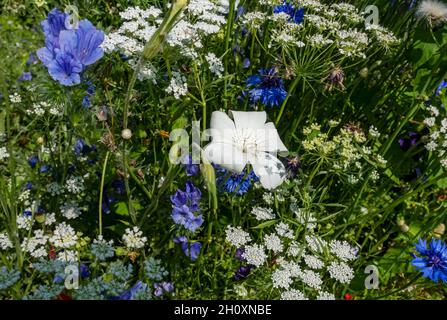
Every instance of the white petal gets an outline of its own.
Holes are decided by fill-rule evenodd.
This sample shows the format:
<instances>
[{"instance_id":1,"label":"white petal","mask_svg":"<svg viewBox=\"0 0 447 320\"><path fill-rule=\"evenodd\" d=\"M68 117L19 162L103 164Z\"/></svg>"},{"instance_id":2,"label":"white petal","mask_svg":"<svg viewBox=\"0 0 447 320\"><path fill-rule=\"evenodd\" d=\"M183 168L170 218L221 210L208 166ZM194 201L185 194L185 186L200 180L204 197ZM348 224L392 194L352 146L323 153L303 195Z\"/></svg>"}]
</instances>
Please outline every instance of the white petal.
<instances>
[{"instance_id":1,"label":"white petal","mask_svg":"<svg viewBox=\"0 0 447 320\"><path fill-rule=\"evenodd\" d=\"M228 143L232 143L232 138L234 134L235 128L235 124L226 113L218 111L214 111L211 116L210 127L204 135L208 135L212 137L213 142L217 143L221 142Z\"/></svg>"},{"instance_id":2,"label":"white petal","mask_svg":"<svg viewBox=\"0 0 447 320\"><path fill-rule=\"evenodd\" d=\"M203 151L204 155L209 161L219 165L231 171L240 173L242 172L247 163L247 156L238 149L230 144L220 143L216 143L212 142L205 147Z\"/></svg>"},{"instance_id":3,"label":"white petal","mask_svg":"<svg viewBox=\"0 0 447 320\"><path fill-rule=\"evenodd\" d=\"M288 151L281 139L273 123L269 122L264 125L264 129L260 130L258 128L257 132L257 147L259 151L272 152L270 153L282 152L286 152Z\"/></svg>"},{"instance_id":4,"label":"white petal","mask_svg":"<svg viewBox=\"0 0 447 320\"><path fill-rule=\"evenodd\" d=\"M264 111L257 112L255 111L246 112L240 111L230 111L230 115L233 117L235 125L237 129L249 128L254 129L263 129L267 118L266 112Z\"/></svg>"},{"instance_id":5,"label":"white petal","mask_svg":"<svg viewBox=\"0 0 447 320\"><path fill-rule=\"evenodd\" d=\"M263 187L267 189L274 189L283 183L286 178L286 171L284 166L281 161L272 155L264 152L257 153L259 154L249 156L249 161L253 167L254 173L258 176Z\"/></svg>"}]
</instances>

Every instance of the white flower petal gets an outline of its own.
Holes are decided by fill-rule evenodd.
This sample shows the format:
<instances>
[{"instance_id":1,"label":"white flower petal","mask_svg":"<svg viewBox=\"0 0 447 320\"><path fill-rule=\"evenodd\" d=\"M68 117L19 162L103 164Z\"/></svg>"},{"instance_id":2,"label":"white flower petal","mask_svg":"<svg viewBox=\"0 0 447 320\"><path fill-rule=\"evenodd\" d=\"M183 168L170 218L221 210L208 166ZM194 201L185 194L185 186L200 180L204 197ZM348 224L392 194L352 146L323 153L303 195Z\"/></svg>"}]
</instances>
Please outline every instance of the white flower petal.
<instances>
[{"instance_id":1,"label":"white flower petal","mask_svg":"<svg viewBox=\"0 0 447 320\"><path fill-rule=\"evenodd\" d=\"M288 151L281 139L273 123L271 122L265 124L263 130L257 130L257 147L259 151L271 152L275 153L276 152L286 152Z\"/></svg>"},{"instance_id":2,"label":"white flower petal","mask_svg":"<svg viewBox=\"0 0 447 320\"><path fill-rule=\"evenodd\" d=\"M235 124L226 113L218 111L214 111L211 116L210 127L205 135L208 133L212 138L214 143L218 143L222 142L232 144L232 138L234 134L235 128Z\"/></svg>"},{"instance_id":3,"label":"white flower petal","mask_svg":"<svg viewBox=\"0 0 447 320\"><path fill-rule=\"evenodd\" d=\"M229 144L223 143L216 143L212 142L205 147L203 151L205 156L209 161L219 165L231 171L239 173L242 172L247 163L247 156L238 149L233 146Z\"/></svg>"},{"instance_id":4,"label":"white flower petal","mask_svg":"<svg viewBox=\"0 0 447 320\"><path fill-rule=\"evenodd\" d=\"M286 171L284 166L281 161L272 155L264 152L257 153L259 154L249 156L249 161L253 167L254 173L258 176L263 187L267 189L273 189L277 187L283 183L286 178Z\"/></svg>"},{"instance_id":5,"label":"white flower petal","mask_svg":"<svg viewBox=\"0 0 447 320\"><path fill-rule=\"evenodd\" d=\"M264 111L259 112L253 111L248 112L238 111L230 111L230 115L233 117L235 125L237 129L249 128L254 129L263 129L267 118L266 112Z\"/></svg>"}]
</instances>

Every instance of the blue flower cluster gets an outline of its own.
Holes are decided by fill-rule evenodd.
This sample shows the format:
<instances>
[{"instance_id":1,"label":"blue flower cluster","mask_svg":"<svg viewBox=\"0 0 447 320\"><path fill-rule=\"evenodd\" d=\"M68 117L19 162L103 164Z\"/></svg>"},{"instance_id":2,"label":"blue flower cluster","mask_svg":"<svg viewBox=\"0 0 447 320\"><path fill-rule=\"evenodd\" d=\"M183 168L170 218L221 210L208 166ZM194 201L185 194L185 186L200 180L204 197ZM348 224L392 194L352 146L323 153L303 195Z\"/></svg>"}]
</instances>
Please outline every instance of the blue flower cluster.
<instances>
[{"instance_id":1,"label":"blue flower cluster","mask_svg":"<svg viewBox=\"0 0 447 320\"><path fill-rule=\"evenodd\" d=\"M412 265L422 272L424 278L428 278L437 283L440 280L447 284L447 246L442 240L433 238L427 248L427 241L425 240L419 239L419 242L415 244L416 251L421 255L420 257L412 254L414 258L412 261Z\"/></svg>"},{"instance_id":2,"label":"blue flower cluster","mask_svg":"<svg viewBox=\"0 0 447 320\"><path fill-rule=\"evenodd\" d=\"M276 68L272 68L268 69L259 69L259 75L253 75L249 77L246 82L249 90L250 102L253 104L260 102L266 106L272 107L281 105L287 96L287 92L284 86L284 82L282 78L278 76Z\"/></svg>"},{"instance_id":3,"label":"blue flower cluster","mask_svg":"<svg viewBox=\"0 0 447 320\"><path fill-rule=\"evenodd\" d=\"M186 189L187 190L183 191L179 188L176 193L171 197L171 201L173 206L172 217L175 223L184 226L188 231L194 232L202 225L203 221L203 217L201 214L197 216L194 214L200 210L199 204L201 197L201 192L192 182L188 181L186 184Z\"/></svg>"},{"instance_id":4,"label":"blue flower cluster","mask_svg":"<svg viewBox=\"0 0 447 320\"><path fill-rule=\"evenodd\" d=\"M304 20L304 8L296 8L293 4L286 0L284 0L283 4L274 7L274 13L285 13L290 16L289 17L289 21L297 24L301 24Z\"/></svg>"},{"instance_id":5,"label":"blue flower cluster","mask_svg":"<svg viewBox=\"0 0 447 320\"><path fill-rule=\"evenodd\" d=\"M233 173L217 165L214 165L217 175L216 182L218 185L220 190L229 193L233 193L237 195L242 195L246 193L254 182L258 181L260 179L255 175L254 171L250 171L247 175L245 172L239 173Z\"/></svg>"},{"instance_id":6,"label":"blue flower cluster","mask_svg":"<svg viewBox=\"0 0 447 320\"><path fill-rule=\"evenodd\" d=\"M78 85L81 81L80 74L84 71L85 67L94 63L100 59L104 54L103 50L100 46L104 40L104 33L93 26L91 22L85 19L80 21L76 27L68 23L70 16L57 9L53 9L49 13L47 18L41 23L45 36L45 46L37 51L38 57L48 69L49 73L53 79L66 86Z\"/></svg>"}]
</instances>

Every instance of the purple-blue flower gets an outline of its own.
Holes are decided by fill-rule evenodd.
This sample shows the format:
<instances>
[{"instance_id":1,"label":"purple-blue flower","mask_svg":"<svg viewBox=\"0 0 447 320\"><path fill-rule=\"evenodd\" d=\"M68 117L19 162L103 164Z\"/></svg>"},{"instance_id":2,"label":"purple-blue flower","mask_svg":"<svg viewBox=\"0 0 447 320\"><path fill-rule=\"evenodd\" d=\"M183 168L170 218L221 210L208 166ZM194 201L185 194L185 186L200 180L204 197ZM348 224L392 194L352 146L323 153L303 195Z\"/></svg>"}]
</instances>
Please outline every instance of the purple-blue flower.
<instances>
[{"instance_id":1,"label":"purple-blue flower","mask_svg":"<svg viewBox=\"0 0 447 320\"><path fill-rule=\"evenodd\" d=\"M297 24L301 24L304 20L304 8L297 8L290 3L289 1L285 0L284 1L282 5L275 6L273 10L275 14L280 13L284 13L288 15L289 17L289 21Z\"/></svg>"},{"instance_id":2,"label":"purple-blue flower","mask_svg":"<svg viewBox=\"0 0 447 320\"><path fill-rule=\"evenodd\" d=\"M193 162L192 155L188 155L186 158L185 164L184 165L187 177L188 176L194 176L199 174L200 172L200 168L198 164L194 163Z\"/></svg>"},{"instance_id":3,"label":"purple-blue flower","mask_svg":"<svg viewBox=\"0 0 447 320\"><path fill-rule=\"evenodd\" d=\"M423 277L430 279L436 283L440 280L447 283L447 246L442 240L433 238L427 248L427 241L425 240L419 239L419 242L415 244L415 247L420 256L413 254L411 255L415 258L412 261L412 265L422 272Z\"/></svg>"},{"instance_id":4,"label":"purple-blue flower","mask_svg":"<svg viewBox=\"0 0 447 320\"><path fill-rule=\"evenodd\" d=\"M236 281L242 280L247 278L250 272L254 267L250 265L246 266L242 266L235 272L234 276L233 276Z\"/></svg>"},{"instance_id":5,"label":"purple-blue flower","mask_svg":"<svg viewBox=\"0 0 447 320\"><path fill-rule=\"evenodd\" d=\"M170 293L173 292L174 288L173 284L169 282L163 282L161 283L154 283L154 295L158 297L159 297L166 293Z\"/></svg>"},{"instance_id":6,"label":"purple-blue flower","mask_svg":"<svg viewBox=\"0 0 447 320\"><path fill-rule=\"evenodd\" d=\"M30 166L30 167L34 169L39 161L39 157L34 155L35 156L30 156L28 159L28 163Z\"/></svg>"},{"instance_id":7,"label":"purple-blue flower","mask_svg":"<svg viewBox=\"0 0 447 320\"><path fill-rule=\"evenodd\" d=\"M201 214L197 216L194 215L191 211L189 207L185 205L183 205L180 207L173 206L172 217L175 223L184 226L188 231L195 232L203 223L203 217Z\"/></svg>"},{"instance_id":8,"label":"purple-blue flower","mask_svg":"<svg viewBox=\"0 0 447 320\"><path fill-rule=\"evenodd\" d=\"M19 77L18 81L28 81L32 80L32 76L31 72L23 72L23 74Z\"/></svg>"},{"instance_id":9,"label":"purple-blue flower","mask_svg":"<svg viewBox=\"0 0 447 320\"><path fill-rule=\"evenodd\" d=\"M218 185L220 190L229 193L234 193L237 195L243 195L248 191L251 186L252 182L255 182L259 180L257 176L255 175L254 171L250 171L247 176L246 172L238 173L233 173L217 165L214 165L217 175L216 181Z\"/></svg>"},{"instance_id":10,"label":"purple-blue flower","mask_svg":"<svg viewBox=\"0 0 447 320\"><path fill-rule=\"evenodd\" d=\"M268 69L259 69L259 75L253 75L249 77L246 82L249 90L250 102L254 104L260 101L263 105L271 107L281 105L287 96L287 92L284 87L284 82L282 78L278 76L276 68L272 68Z\"/></svg>"},{"instance_id":11,"label":"purple-blue flower","mask_svg":"<svg viewBox=\"0 0 447 320\"><path fill-rule=\"evenodd\" d=\"M118 299L121 300L133 300L136 294L141 290L146 290L147 286L148 285L142 282L143 281L138 281L135 285L130 288L122 293L119 297Z\"/></svg>"},{"instance_id":12,"label":"purple-blue flower","mask_svg":"<svg viewBox=\"0 0 447 320\"><path fill-rule=\"evenodd\" d=\"M179 244L180 244L185 255L189 257L193 261L197 260L198 256L199 256L202 245L200 242L189 243L187 238L185 236L174 237L174 243Z\"/></svg>"},{"instance_id":13,"label":"purple-blue flower","mask_svg":"<svg viewBox=\"0 0 447 320\"><path fill-rule=\"evenodd\" d=\"M45 47L38 50L37 54L39 58L48 69L49 73L53 79L66 86L71 86L81 83L80 74L88 65L92 64L98 60L103 56L103 50L100 46L104 39L104 33L94 27L90 21L86 20L81 20L76 29L70 29L71 27L66 23L69 16L54 8L48 15L48 17L41 24L45 34Z\"/></svg>"}]
</instances>

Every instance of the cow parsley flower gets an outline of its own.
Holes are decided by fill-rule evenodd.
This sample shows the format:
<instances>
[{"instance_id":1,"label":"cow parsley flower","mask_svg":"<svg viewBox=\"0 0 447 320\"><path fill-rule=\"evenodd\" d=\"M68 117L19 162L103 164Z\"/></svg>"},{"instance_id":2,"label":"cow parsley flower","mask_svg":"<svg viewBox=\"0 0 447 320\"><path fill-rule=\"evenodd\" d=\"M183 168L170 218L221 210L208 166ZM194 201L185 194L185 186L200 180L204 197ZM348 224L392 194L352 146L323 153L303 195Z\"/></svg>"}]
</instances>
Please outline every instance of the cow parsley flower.
<instances>
[{"instance_id":1,"label":"cow parsley flower","mask_svg":"<svg viewBox=\"0 0 447 320\"><path fill-rule=\"evenodd\" d=\"M412 265L422 272L423 277L428 278L437 283L441 280L442 282L447 283L447 246L442 240L433 238L428 245L426 240L419 239L419 242L415 244L416 250L420 256L413 254L414 259L412 261Z\"/></svg>"},{"instance_id":2,"label":"cow parsley flower","mask_svg":"<svg viewBox=\"0 0 447 320\"><path fill-rule=\"evenodd\" d=\"M171 78L169 86L165 89L166 93L173 95L175 99L179 99L183 96L185 96L188 92L188 87L186 77L179 72L178 71L174 71L173 73L172 71L172 78Z\"/></svg>"},{"instance_id":3,"label":"cow parsley flower","mask_svg":"<svg viewBox=\"0 0 447 320\"><path fill-rule=\"evenodd\" d=\"M252 244L254 245L249 245L245 246L244 251L243 255L242 253L243 258L247 261L247 263L255 266L258 267L265 263L267 256L265 253L265 250L263 246L256 244Z\"/></svg>"},{"instance_id":4,"label":"cow parsley flower","mask_svg":"<svg viewBox=\"0 0 447 320\"><path fill-rule=\"evenodd\" d=\"M276 232L279 236L284 237L289 239L293 239L294 237L293 231L290 228L286 223L282 222L279 222L275 227Z\"/></svg>"},{"instance_id":5,"label":"cow parsley flower","mask_svg":"<svg viewBox=\"0 0 447 320\"><path fill-rule=\"evenodd\" d=\"M265 247L269 250L273 251L274 253L278 253L282 252L284 248L279 237L275 234L271 234L269 235L265 235L264 237L264 241Z\"/></svg>"},{"instance_id":6,"label":"cow parsley flower","mask_svg":"<svg viewBox=\"0 0 447 320\"><path fill-rule=\"evenodd\" d=\"M5 233L0 233L0 247L2 250L6 250L11 248L13 247L12 243L9 238L7 234Z\"/></svg>"},{"instance_id":7,"label":"cow parsley flower","mask_svg":"<svg viewBox=\"0 0 447 320\"><path fill-rule=\"evenodd\" d=\"M132 229L128 228L125 230L125 234L123 236L123 240L126 247L130 249L142 249L147 241L147 237L143 236L143 232L136 226L135 225Z\"/></svg>"},{"instance_id":8,"label":"cow parsley flower","mask_svg":"<svg viewBox=\"0 0 447 320\"><path fill-rule=\"evenodd\" d=\"M329 272L331 277L336 280L343 284L348 284L354 277L354 270L345 263L343 262L336 262L334 261L329 265L328 270Z\"/></svg>"},{"instance_id":9,"label":"cow parsley flower","mask_svg":"<svg viewBox=\"0 0 447 320\"><path fill-rule=\"evenodd\" d=\"M354 247L353 247L346 241L332 240L329 244L330 252L332 253L343 261L348 261L355 260L357 257L357 253L358 249Z\"/></svg>"},{"instance_id":10,"label":"cow parsley flower","mask_svg":"<svg viewBox=\"0 0 447 320\"><path fill-rule=\"evenodd\" d=\"M56 226L52 236L49 240L55 247L60 248L69 248L75 246L78 239L78 237L72 227L64 222L62 222Z\"/></svg>"},{"instance_id":11,"label":"cow parsley flower","mask_svg":"<svg viewBox=\"0 0 447 320\"><path fill-rule=\"evenodd\" d=\"M271 220L276 218L274 217L276 217L271 208L255 207L253 207L251 213L255 216L256 220L260 221L265 220Z\"/></svg>"},{"instance_id":12,"label":"cow parsley flower","mask_svg":"<svg viewBox=\"0 0 447 320\"><path fill-rule=\"evenodd\" d=\"M0 161L8 158L10 155L7 149L5 148L7 147L0 147Z\"/></svg>"},{"instance_id":13,"label":"cow parsley flower","mask_svg":"<svg viewBox=\"0 0 447 320\"><path fill-rule=\"evenodd\" d=\"M304 283L310 287L316 289L320 289L321 285L323 284L323 280L322 280L320 275L317 273L311 270L304 270L300 275L300 277L303 282Z\"/></svg>"},{"instance_id":14,"label":"cow parsley flower","mask_svg":"<svg viewBox=\"0 0 447 320\"><path fill-rule=\"evenodd\" d=\"M272 277L273 286L274 288L278 288L289 289L289 288L293 281L290 274L287 270L282 269L278 269L273 272Z\"/></svg>"},{"instance_id":15,"label":"cow parsley flower","mask_svg":"<svg viewBox=\"0 0 447 320\"><path fill-rule=\"evenodd\" d=\"M226 241L233 245L237 247L240 247L245 245L251 241L249 234L243 230L239 227L227 226L225 233L226 233Z\"/></svg>"},{"instance_id":16,"label":"cow parsley flower","mask_svg":"<svg viewBox=\"0 0 447 320\"><path fill-rule=\"evenodd\" d=\"M205 58L208 64L209 70L219 78L221 78L224 71L224 67L222 61L213 53L207 53L207 56L206 54Z\"/></svg>"},{"instance_id":17,"label":"cow parsley flower","mask_svg":"<svg viewBox=\"0 0 447 320\"><path fill-rule=\"evenodd\" d=\"M318 292L317 300L336 300L335 296L331 293L325 292L326 291L322 291Z\"/></svg>"},{"instance_id":18,"label":"cow parsley flower","mask_svg":"<svg viewBox=\"0 0 447 320\"><path fill-rule=\"evenodd\" d=\"M308 300L310 299L306 298L304 294L300 291L296 289L290 289L292 290L285 291L281 293L281 300Z\"/></svg>"},{"instance_id":19,"label":"cow parsley flower","mask_svg":"<svg viewBox=\"0 0 447 320\"><path fill-rule=\"evenodd\" d=\"M304 261L309 268L314 269L320 269L324 267L324 263L322 260L315 256L309 255L304 255Z\"/></svg>"},{"instance_id":20,"label":"cow parsley flower","mask_svg":"<svg viewBox=\"0 0 447 320\"><path fill-rule=\"evenodd\" d=\"M62 216L69 220L78 218L82 213L81 209L80 209L75 201L70 201L61 206L60 209Z\"/></svg>"}]
</instances>

